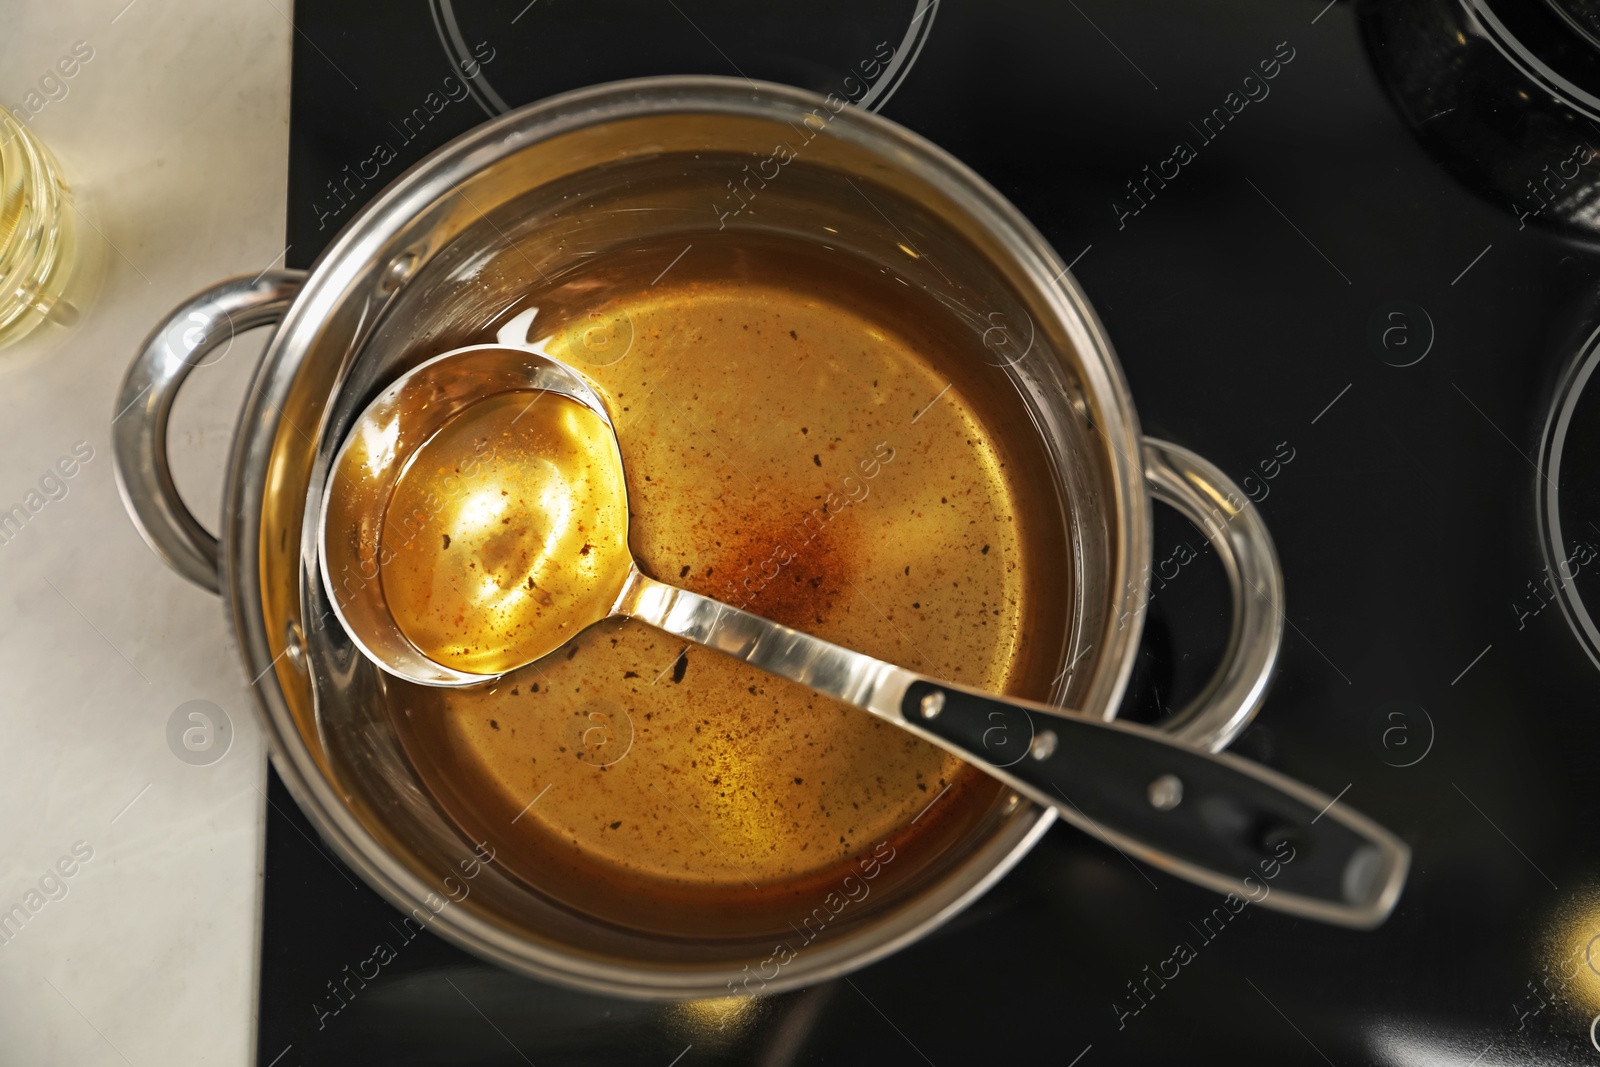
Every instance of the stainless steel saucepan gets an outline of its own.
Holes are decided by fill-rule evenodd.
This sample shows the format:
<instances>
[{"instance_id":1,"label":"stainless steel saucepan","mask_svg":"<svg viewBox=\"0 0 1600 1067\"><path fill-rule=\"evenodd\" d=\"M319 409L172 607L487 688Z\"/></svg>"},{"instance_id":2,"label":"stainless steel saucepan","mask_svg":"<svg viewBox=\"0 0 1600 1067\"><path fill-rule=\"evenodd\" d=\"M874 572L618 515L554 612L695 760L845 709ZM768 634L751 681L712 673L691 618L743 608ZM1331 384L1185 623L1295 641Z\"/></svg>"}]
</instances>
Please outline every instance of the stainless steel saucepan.
<instances>
[{"instance_id":1,"label":"stainless steel saucepan","mask_svg":"<svg viewBox=\"0 0 1600 1067\"><path fill-rule=\"evenodd\" d=\"M309 273L279 272L224 282L174 310L135 358L118 399L114 454L123 498L146 540L181 575L224 596L280 774L320 833L365 880L419 923L489 960L536 976L613 994L683 999L795 988L855 969L919 937L964 908L1019 860L1055 819L1055 811L1014 794L1000 797L969 832L926 855L894 860L908 876L783 954L765 931L696 938L621 927L558 901L495 861L492 843L469 836L434 797L392 727L393 681L361 655L335 621L317 557L319 509L333 456L365 405L401 373L500 315L534 271L547 276L650 235L707 233L734 226L813 239L825 223L831 244L932 293L983 342L1050 459L1058 494L1033 503L1059 525L1057 550L1073 576L1051 702L1112 720L1132 669L1149 585L1151 499L1175 506L1210 536L1232 588L1232 628L1223 663L1202 694L1165 728L1195 748L1220 752L1260 710L1283 632L1283 582L1272 543L1258 514L1225 474L1184 448L1143 438L1116 357L1082 291L1045 241L998 193L950 156L885 119L800 90L730 79L675 77L611 84L567 94L500 117L433 153L394 183L343 229ZM164 434L175 395L190 370L237 331L275 323L233 442L219 544L182 504L168 469ZM802 136L805 146L749 213L716 212L705 191ZM1384 889L1331 917L1357 926L1382 921L1397 895L1406 855L1384 856ZM1134 802L1176 806L1171 793L1139 781ZM1258 828L1260 863L1283 858L1270 826ZM1247 887L1258 856L1240 853L1237 885ZM953 719L926 717L929 731Z\"/></svg>"}]
</instances>

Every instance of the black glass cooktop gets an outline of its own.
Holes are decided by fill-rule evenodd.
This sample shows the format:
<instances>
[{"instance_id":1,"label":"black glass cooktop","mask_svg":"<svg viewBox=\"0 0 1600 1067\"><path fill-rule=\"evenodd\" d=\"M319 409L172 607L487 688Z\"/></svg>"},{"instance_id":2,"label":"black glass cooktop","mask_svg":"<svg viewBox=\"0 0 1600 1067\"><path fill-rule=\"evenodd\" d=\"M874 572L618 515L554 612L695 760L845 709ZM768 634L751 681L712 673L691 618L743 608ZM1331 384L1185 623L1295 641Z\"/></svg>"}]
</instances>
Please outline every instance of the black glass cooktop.
<instances>
[{"instance_id":1,"label":"black glass cooktop","mask_svg":"<svg viewBox=\"0 0 1600 1067\"><path fill-rule=\"evenodd\" d=\"M655 73L743 74L826 90L860 76L868 105L950 150L1009 196L1073 266L1116 344L1146 431L1196 449L1245 485L1273 531L1286 575L1289 626L1271 699L1235 749L1313 784L1397 830L1415 849L1413 875L1395 914L1378 932L1348 932L1249 908L1225 925L1205 922L1220 901L1061 825L976 905L924 940L848 978L719 1013L581 994L504 972L425 934L407 939L397 913L331 856L274 775L268 821L258 1044L259 1064L929 1064L1372 1063L1416 1066L1599 1062L1600 810L1592 769L1600 746L1600 656L1584 593L1600 574L1600 384L1590 386L1600 264L1593 250L1600 135L1581 99L1595 55L1583 3L1398 0L1366 6L1320 0L969 0L753 5L714 0L516 0L500 3L301 0L295 9L287 259L303 268L367 199L427 152L499 111L587 83ZM1152 720L1198 690L1221 652L1227 603L1221 568L1204 553L1155 590L1127 715ZM1200 538L1184 521L1157 509L1155 563Z\"/></svg>"}]
</instances>

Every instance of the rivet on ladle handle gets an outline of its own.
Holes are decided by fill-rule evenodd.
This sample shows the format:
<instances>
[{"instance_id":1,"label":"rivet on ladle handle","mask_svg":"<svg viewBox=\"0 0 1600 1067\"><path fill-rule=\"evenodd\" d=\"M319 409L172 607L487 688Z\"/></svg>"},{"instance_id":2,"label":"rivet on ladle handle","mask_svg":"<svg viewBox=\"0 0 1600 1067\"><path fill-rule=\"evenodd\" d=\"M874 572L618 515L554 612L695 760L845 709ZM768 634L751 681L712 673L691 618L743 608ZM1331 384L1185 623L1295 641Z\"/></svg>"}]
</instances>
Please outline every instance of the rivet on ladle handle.
<instances>
[{"instance_id":1,"label":"rivet on ladle handle","mask_svg":"<svg viewBox=\"0 0 1600 1067\"><path fill-rule=\"evenodd\" d=\"M1058 710L921 679L909 684L900 706L910 727L949 748L966 751L1034 800L1054 807L1067 820L1124 852L1192 881L1269 908L1354 927L1372 927L1382 922L1395 904L1410 856L1405 844L1343 803L1250 761L1193 748L1148 728L1063 715Z\"/></svg>"}]
</instances>

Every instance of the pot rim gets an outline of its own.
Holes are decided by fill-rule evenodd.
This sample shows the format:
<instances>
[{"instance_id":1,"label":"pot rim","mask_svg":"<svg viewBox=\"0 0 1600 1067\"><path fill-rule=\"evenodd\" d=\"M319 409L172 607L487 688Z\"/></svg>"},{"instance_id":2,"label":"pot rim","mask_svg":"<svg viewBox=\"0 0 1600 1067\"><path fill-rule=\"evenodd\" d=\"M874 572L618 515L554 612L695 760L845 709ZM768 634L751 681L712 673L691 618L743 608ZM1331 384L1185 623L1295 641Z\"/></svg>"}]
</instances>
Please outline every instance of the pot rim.
<instances>
[{"instance_id":1,"label":"pot rim","mask_svg":"<svg viewBox=\"0 0 1600 1067\"><path fill-rule=\"evenodd\" d=\"M389 852L354 815L301 733L274 667L292 645L274 654L264 614L259 551L264 482L285 400L316 332L347 290L404 227L470 175L541 140L627 117L686 112L770 117L773 104L815 108L825 98L806 89L729 77L672 75L611 82L563 93L509 112L458 137L413 165L352 218L318 257L263 354L233 442L226 483L221 585L278 773L321 836L366 883L402 911L439 896L423 878ZM829 126L866 142L952 199L999 238L1078 350L1082 385L1099 433L1110 446L1105 457L1113 516L1108 546L1113 568L1105 588L1115 602L1094 642L1103 649L1085 705L1112 719L1131 675L1143 613L1120 617L1117 609L1149 568L1150 496L1145 486L1139 426L1121 365L1086 295L1043 236L1001 194L962 162L914 132L871 112L848 106L834 116ZM675 970L576 957L511 933L473 910L445 906L435 912L431 930L460 947L513 971L599 993L662 1001L727 995L720 971ZM955 892L928 892L889 914L877 925L806 953L806 967L790 966L759 990L770 994L836 977L882 958L928 933L974 902L1026 855L1055 819L1055 811L1031 805L1032 823L1018 819L988 870Z\"/></svg>"}]
</instances>

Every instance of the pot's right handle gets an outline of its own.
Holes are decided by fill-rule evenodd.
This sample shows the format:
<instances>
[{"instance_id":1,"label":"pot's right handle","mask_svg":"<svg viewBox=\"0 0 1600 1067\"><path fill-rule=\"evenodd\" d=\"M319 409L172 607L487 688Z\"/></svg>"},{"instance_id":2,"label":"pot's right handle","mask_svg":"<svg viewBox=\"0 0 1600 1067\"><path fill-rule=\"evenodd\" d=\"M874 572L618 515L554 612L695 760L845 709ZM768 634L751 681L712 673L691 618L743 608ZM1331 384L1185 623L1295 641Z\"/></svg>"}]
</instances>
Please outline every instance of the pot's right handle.
<instances>
[{"instance_id":1,"label":"pot's right handle","mask_svg":"<svg viewBox=\"0 0 1600 1067\"><path fill-rule=\"evenodd\" d=\"M1180 740L1210 751L1221 751L1244 729L1263 703L1279 653L1284 627L1284 581L1275 546L1257 509L1225 473L1195 453L1163 440L1144 438L1145 478L1155 498L1179 510L1206 534L1226 572L1232 599L1232 628L1221 665L1199 697L1159 727Z\"/></svg>"},{"instance_id":2,"label":"pot's right handle","mask_svg":"<svg viewBox=\"0 0 1600 1067\"><path fill-rule=\"evenodd\" d=\"M280 321L306 277L302 271L267 271L253 278L233 278L203 291L172 311L153 331L131 363L120 390L112 423L113 460L118 488L128 512L147 544L176 572L213 593L221 593L218 541L198 522L183 501L171 476L167 447L168 421L177 393L191 370L220 347L224 355L238 333Z\"/></svg>"}]
</instances>

